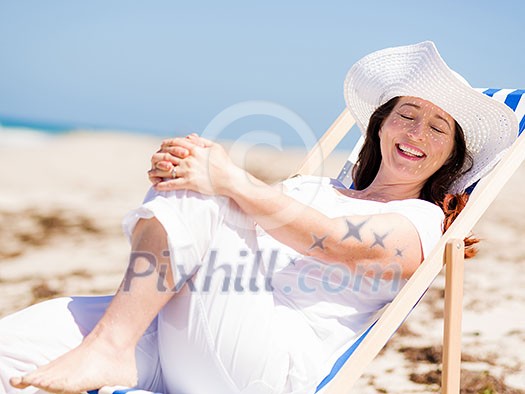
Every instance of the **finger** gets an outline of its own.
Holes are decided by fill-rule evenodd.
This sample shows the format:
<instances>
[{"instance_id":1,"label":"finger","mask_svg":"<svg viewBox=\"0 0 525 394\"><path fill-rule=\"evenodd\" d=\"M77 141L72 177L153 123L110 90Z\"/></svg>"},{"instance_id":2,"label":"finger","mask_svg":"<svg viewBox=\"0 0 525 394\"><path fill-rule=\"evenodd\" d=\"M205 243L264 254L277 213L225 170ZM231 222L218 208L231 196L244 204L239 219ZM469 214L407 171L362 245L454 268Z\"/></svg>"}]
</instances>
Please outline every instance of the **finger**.
<instances>
[{"instance_id":1,"label":"finger","mask_svg":"<svg viewBox=\"0 0 525 394\"><path fill-rule=\"evenodd\" d=\"M194 133L191 134L187 136L187 138L192 141L194 142L198 145L202 147L210 147L213 143L213 141L198 135Z\"/></svg>"},{"instance_id":2,"label":"finger","mask_svg":"<svg viewBox=\"0 0 525 394\"><path fill-rule=\"evenodd\" d=\"M168 152L157 152L152 155L151 160L151 166L152 168L156 168L158 163L163 162L167 164L167 166L162 164L161 168L163 167L167 168L167 170L170 165L178 165L180 162L180 158Z\"/></svg>"},{"instance_id":3,"label":"finger","mask_svg":"<svg viewBox=\"0 0 525 394\"><path fill-rule=\"evenodd\" d=\"M172 177L172 172L171 170L167 171L163 171L155 169L150 169L148 172L148 176L150 179L157 178L163 179L161 178L168 178Z\"/></svg>"},{"instance_id":4,"label":"finger","mask_svg":"<svg viewBox=\"0 0 525 394\"><path fill-rule=\"evenodd\" d=\"M195 144L201 147L207 147L206 140L207 142L207 140L194 133L191 134L185 137Z\"/></svg>"},{"instance_id":5,"label":"finger","mask_svg":"<svg viewBox=\"0 0 525 394\"><path fill-rule=\"evenodd\" d=\"M151 159L152 169L157 169L165 171L169 171L174 165L178 165L180 163L180 159L176 157L171 157L170 161L166 161L162 160L164 153L159 151L154 154Z\"/></svg>"},{"instance_id":6,"label":"finger","mask_svg":"<svg viewBox=\"0 0 525 394\"><path fill-rule=\"evenodd\" d=\"M161 149L160 153L167 153L171 154L171 155L182 159L190 155L191 149L192 149L198 145L192 144L187 147L175 146L167 146Z\"/></svg>"},{"instance_id":7,"label":"finger","mask_svg":"<svg viewBox=\"0 0 525 394\"><path fill-rule=\"evenodd\" d=\"M211 147L214 143L214 141L208 139L203 137L199 137L199 138L203 143L205 148L206 147Z\"/></svg>"},{"instance_id":8,"label":"finger","mask_svg":"<svg viewBox=\"0 0 525 394\"><path fill-rule=\"evenodd\" d=\"M163 150L167 147L177 146L180 147L188 149L188 150L192 148L195 144L188 138L174 138L172 139L164 140L161 145L161 150Z\"/></svg>"},{"instance_id":9,"label":"finger","mask_svg":"<svg viewBox=\"0 0 525 394\"><path fill-rule=\"evenodd\" d=\"M153 186L154 186L163 181L164 178L162 177L149 177L149 179Z\"/></svg>"},{"instance_id":10,"label":"finger","mask_svg":"<svg viewBox=\"0 0 525 394\"><path fill-rule=\"evenodd\" d=\"M155 164L155 169L157 169L163 171L170 171L171 169L174 165L172 162L162 161L160 161Z\"/></svg>"},{"instance_id":11,"label":"finger","mask_svg":"<svg viewBox=\"0 0 525 394\"><path fill-rule=\"evenodd\" d=\"M176 138L170 138L166 139L161 142L161 149L165 146L172 146L177 145L178 141L182 139L178 137L174 137Z\"/></svg>"},{"instance_id":12,"label":"finger","mask_svg":"<svg viewBox=\"0 0 525 394\"><path fill-rule=\"evenodd\" d=\"M183 178L181 177L182 178L166 179L165 179L158 183L154 185L154 189L161 191L168 191L184 189L186 185L187 181Z\"/></svg>"}]
</instances>

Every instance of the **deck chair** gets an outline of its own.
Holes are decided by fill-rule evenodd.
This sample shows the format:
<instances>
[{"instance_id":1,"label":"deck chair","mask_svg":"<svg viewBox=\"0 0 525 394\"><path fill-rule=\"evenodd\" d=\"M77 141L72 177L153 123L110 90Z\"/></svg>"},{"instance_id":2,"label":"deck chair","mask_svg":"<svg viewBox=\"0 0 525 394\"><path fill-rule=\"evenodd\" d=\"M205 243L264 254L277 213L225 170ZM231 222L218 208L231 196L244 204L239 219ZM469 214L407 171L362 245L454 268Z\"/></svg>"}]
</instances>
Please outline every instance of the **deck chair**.
<instances>
[{"instance_id":1,"label":"deck chair","mask_svg":"<svg viewBox=\"0 0 525 394\"><path fill-rule=\"evenodd\" d=\"M389 306L383 309L380 317L363 331L353 344L336 361L331 371L317 387L316 394L346 394L351 392L353 385L406 318L440 272L445 263L446 274L443 353L442 394L460 393L461 321L463 287L463 273L464 239L503 187L525 158L525 121L525 90L503 89L477 89L485 94L504 103L514 110L519 120L519 128L520 136L494 169L480 181L472 191L468 204ZM346 108L329 128L310 152L294 174L310 175L319 169L324 161L353 126L355 122ZM351 168L355 162L363 141L360 138L338 176L338 180L349 187L351 183ZM134 389L105 387L98 390L89 391L89 394L147 394L151 392Z\"/></svg>"},{"instance_id":2,"label":"deck chair","mask_svg":"<svg viewBox=\"0 0 525 394\"><path fill-rule=\"evenodd\" d=\"M415 306L445 264L447 267L446 274L443 349L442 393L460 393L461 321L463 286L463 263L464 249L463 240L468 234L525 158L525 134L521 134L525 128L525 90L503 89L476 89L483 93L509 106L517 115L519 122L519 137L494 169L481 180L475 187L470 189L471 194L468 204L390 305L385 309L378 320L372 324L336 362L331 372L320 384L317 392L321 394L343 394L350 393L353 386L368 364L372 361ZM319 158L328 156L355 123L349 112L345 109L310 152L296 173L309 174L317 170L321 164ZM351 183L351 170L364 140L361 136L337 179L349 187Z\"/></svg>"}]
</instances>

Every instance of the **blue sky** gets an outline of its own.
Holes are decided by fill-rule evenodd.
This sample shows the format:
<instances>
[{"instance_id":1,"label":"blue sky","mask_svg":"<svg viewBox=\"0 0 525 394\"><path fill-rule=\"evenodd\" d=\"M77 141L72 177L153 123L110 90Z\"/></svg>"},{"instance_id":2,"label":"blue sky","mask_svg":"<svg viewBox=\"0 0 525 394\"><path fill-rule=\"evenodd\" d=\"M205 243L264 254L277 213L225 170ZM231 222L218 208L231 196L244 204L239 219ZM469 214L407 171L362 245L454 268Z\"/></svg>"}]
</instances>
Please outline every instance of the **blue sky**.
<instances>
[{"instance_id":1,"label":"blue sky","mask_svg":"<svg viewBox=\"0 0 525 394\"><path fill-rule=\"evenodd\" d=\"M230 106L252 100L260 100L285 107L300 117L317 135L321 135L343 108L342 84L347 69L359 58L374 50L432 39L449 65L477 87L525 87L525 60L522 17L525 13L525 1L360 1L270 1L260 2L238 1L180 1L91 0L86 2L67 0L0 0L0 118L4 117L175 134L203 130L215 116ZM286 133L287 124L267 116L252 116L252 122L238 120L236 128L280 128Z\"/></svg>"}]
</instances>

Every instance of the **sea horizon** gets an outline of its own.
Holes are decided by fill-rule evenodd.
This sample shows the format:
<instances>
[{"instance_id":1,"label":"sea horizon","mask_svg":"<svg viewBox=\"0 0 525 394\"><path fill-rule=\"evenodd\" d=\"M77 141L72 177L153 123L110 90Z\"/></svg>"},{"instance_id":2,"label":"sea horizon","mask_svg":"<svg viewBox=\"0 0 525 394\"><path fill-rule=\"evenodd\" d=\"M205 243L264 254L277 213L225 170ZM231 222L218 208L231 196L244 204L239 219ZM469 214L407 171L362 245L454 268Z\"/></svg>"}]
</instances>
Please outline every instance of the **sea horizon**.
<instances>
[{"instance_id":1,"label":"sea horizon","mask_svg":"<svg viewBox=\"0 0 525 394\"><path fill-rule=\"evenodd\" d=\"M14 143L18 145L24 142L31 143L48 139L48 137L59 136L77 132L100 133L106 132L149 136L156 137L160 139L187 135L191 131L162 130L115 126L85 123L64 122L48 120L31 119L0 115L0 146L5 148ZM211 131L206 129L202 132L190 130L213 140L224 141L238 141L243 143L267 145L283 149L303 147L308 150L312 148L313 144L320 138L310 130L295 130L288 126L261 119L252 119L249 123L238 122L217 131ZM348 144L343 142L343 146L339 145L338 149L348 149ZM355 140L355 137L349 136L344 140Z\"/></svg>"}]
</instances>

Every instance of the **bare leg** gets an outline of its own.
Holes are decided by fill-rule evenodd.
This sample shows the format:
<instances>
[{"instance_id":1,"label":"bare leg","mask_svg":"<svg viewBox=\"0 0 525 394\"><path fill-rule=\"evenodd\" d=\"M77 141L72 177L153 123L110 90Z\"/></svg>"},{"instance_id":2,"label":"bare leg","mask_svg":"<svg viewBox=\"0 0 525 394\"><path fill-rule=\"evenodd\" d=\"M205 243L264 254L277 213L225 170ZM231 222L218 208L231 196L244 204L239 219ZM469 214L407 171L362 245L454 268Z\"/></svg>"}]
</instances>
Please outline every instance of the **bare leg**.
<instances>
[{"instance_id":1,"label":"bare leg","mask_svg":"<svg viewBox=\"0 0 525 394\"><path fill-rule=\"evenodd\" d=\"M90 334L86 336L81 345L48 364L22 377L15 377L10 380L11 385L18 388L34 386L49 392L76 393L106 386L122 385L131 387L137 384L137 372L135 362L135 348L138 341L151 322L166 303L170 300L174 293L164 290L173 288L172 272L168 257L161 252L168 250L165 231L156 219L139 220L133 233L130 265L123 281L106 312ZM137 276L136 272L149 272L149 275ZM160 270L161 265L165 265L164 271Z\"/></svg>"}]
</instances>

